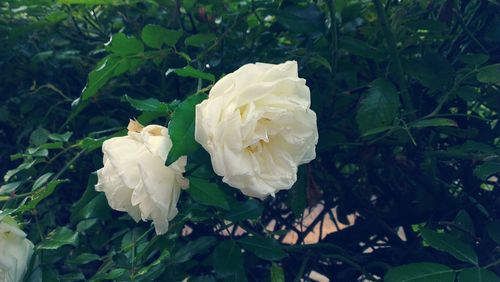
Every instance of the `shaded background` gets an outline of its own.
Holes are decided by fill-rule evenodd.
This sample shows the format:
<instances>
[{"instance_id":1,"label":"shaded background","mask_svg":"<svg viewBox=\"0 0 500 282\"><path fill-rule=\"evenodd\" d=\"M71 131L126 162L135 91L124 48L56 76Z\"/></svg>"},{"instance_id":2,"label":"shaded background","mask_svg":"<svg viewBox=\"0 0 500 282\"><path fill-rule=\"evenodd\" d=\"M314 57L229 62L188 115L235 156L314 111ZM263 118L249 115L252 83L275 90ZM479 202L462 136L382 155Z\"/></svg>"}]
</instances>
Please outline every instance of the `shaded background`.
<instances>
[{"instance_id":1,"label":"shaded background","mask_svg":"<svg viewBox=\"0 0 500 282\"><path fill-rule=\"evenodd\" d=\"M270 1L188 0L184 1L42 0L38 1L7 1L0 4L0 98L0 175L5 175L0 190L0 206L4 210L14 209L26 198L29 203L15 213L36 245L40 268L30 278L43 275L44 281L116 280L167 281L213 281L218 278L234 281L291 281L309 277L313 271L336 281L375 281L381 279L390 267L427 261L426 270L445 267L451 276L465 281L480 272L489 281L499 281L492 272L499 273L500 243L498 176L500 170L498 112L500 105L500 4L496 1L361 1ZM300 74L311 88L312 108L317 113L320 136L316 160L299 168L299 179L293 189L263 201L249 200L226 186L214 175L202 149L190 157L199 166L195 173L217 183L228 198L229 210L198 202L185 192L180 199L180 213L166 236L153 236L147 223L135 224L127 215L110 210L103 196L92 191L96 176L88 176L102 165L101 142L114 134L121 135L129 118L166 125L178 102L212 84L213 80L250 62L280 63L287 60L298 60ZM249 233L269 238L256 249L240 239ZM423 272L422 265L412 265L386 281L398 281L404 273Z\"/></svg>"}]
</instances>

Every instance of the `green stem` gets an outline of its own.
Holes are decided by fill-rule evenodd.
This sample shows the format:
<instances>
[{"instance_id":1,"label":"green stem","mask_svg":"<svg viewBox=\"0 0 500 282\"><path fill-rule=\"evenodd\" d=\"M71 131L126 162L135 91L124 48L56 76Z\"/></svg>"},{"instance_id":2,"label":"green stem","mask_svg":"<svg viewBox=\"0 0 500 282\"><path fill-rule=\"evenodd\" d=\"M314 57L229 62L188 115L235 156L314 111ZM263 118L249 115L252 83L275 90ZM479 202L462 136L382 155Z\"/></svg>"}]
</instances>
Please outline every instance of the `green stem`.
<instances>
[{"instance_id":1,"label":"green stem","mask_svg":"<svg viewBox=\"0 0 500 282\"><path fill-rule=\"evenodd\" d=\"M485 266L484 265L484 269L488 269L489 268L497 265L500 264L500 260L497 260L493 262Z\"/></svg>"},{"instance_id":2,"label":"green stem","mask_svg":"<svg viewBox=\"0 0 500 282\"><path fill-rule=\"evenodd\" d=\"M410 120L415 119L415 115L410 95L406 81L402 65L394 36L390 28L385 11L384 7L380 0L373 0L374 5L375 5L379 21L380 22L389 51L390 55L395 66L395 69L399 80L399 84L401 93L401 98L405 109L409 114Z\"/></svg>"},{"instance_id":3,"label":"green stem","mask_svg":"<svg viewBox=\"0 0 500 282\"><path fill-rule=\"evenodd\" d=\"M484 53L488 53L488 52L484 46L481 43L474 35L469 29L463 19L460 13L455 9L453 9L454 14L455 13L457 20L459 24L465 32L470 38Z\"/></svg>"},{"instance_id":4,"label":"green stem","mask_svg":"<svg viewBox=\"0 0 500 282\"><path fill-rule=\"evenodd\" d=\"M95 277L97 277L101 274L106 272L113 267L114 263L112 258L114 254L109 254L111 255L106 256L103 263L102 263L100 267L97 271L89 281L96 281ZM130 249L135 247L136 243L140 241L148 235L154 228L155 227L151 227L146 231L139 237L131 243L127 245L122 247L117 253L123 253L129 251Z\"/></svg>"},{"instance_id":5,"label":"green stem","mask_svg":"<svg viewBox=\"0 0 500 282\"><path fill-rule=\"evenodd\" d=\"M86 151L84 150L82 150L76 155L68 162L66 164L57 174L52 177L53 180L55 180L59 178L75 161Z\"/></svg>"},{"instance_id":6,"label":"green stem","mask_svg":"<svg viewBox=\"0 0 500 282\"><path fill-rule=\"evenodd\" d=\"M451 95L457 90L461 83L465 81L474 75L486 68L488 68L494 66L500 66L500 64L493 64L495 65L490 65L477 69L471 71L455 81L455 82L451 89L445 94L443 96L434 110L423 118L424 119L432 117L437 115L448 100Z\"/></svg>"}]
</instances>

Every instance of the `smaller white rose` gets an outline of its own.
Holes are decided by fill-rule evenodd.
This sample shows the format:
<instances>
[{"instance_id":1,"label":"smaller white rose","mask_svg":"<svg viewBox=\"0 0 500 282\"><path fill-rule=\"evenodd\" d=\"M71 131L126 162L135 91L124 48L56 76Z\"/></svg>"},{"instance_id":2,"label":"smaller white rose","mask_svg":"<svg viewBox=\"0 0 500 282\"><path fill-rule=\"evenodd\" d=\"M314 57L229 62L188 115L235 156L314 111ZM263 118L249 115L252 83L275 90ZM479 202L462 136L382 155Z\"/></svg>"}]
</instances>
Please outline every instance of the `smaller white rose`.
<instances>
[{"instance_id":1,"label":"smaller white rose","mask_svg":"<svg viewBox=\"0 0 500 282\"><path fill-rule=\"evenodd\" d=\"M111 138L103 143L102 150L104 155L103 160L104 167L97 171L98 179L95 189L104 192L109 204L113 209L126 212L137 222L141 219L145 221L152 220L157 234L164 234L168 229L168 224L176 215L178 211L176 206L179 198L181 189L188 187L188 181L182 175L185 171L187 157L183 156L169 166L165 166L166 157L172 146L167 128L159 125L149 125L145 127L134 121L130 121L127 136Z\"/></svg>"},{"instance_id":2,"label":"smaller white rose","mask_svg":"<svg viewBox=\"0 0 500 282\"><path fill-rule=\"evenodd\" d=\"M310 108L310 91L304 79L298 77L298 67L296 61L289 61L281 64L271 64L259 63L246 65L220 79L212 88L208 98L196 106L195 139L209 152L215 173L223 177L224 182L240 190L245 195L261 198L272 195L281 190L291 188L297 178L297 169L300 164L308 163L316 157L315 150L318 139L316 115Z\"/></svg>"},{"instance_id":3,"label":"smaller white rose","mask_svg":"<svg viewBox=\"0 0 500 282\"><path fill-rule=\"evenodd\" d=\"M13 221L9 218L3 218L0 223L0 281L5 282L16 282L21 281L26 273L33 252L34 246L32 242L26 238L26 233L19 229Z\"/></svg>"}]
</instances>

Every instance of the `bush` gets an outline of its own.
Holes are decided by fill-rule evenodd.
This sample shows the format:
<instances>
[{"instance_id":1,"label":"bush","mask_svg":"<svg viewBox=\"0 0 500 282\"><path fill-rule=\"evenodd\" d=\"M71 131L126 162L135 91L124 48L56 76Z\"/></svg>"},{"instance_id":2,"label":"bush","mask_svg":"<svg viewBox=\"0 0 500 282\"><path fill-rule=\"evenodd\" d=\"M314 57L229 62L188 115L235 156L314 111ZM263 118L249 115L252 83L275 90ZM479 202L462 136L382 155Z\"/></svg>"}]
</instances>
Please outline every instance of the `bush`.
<instances>
[{"instance_id":1,"label":"bush","mask_svg":"<svg viewBox=\"0 0 500 282\"><path fill-rule=\"evenodd\" d=\"M288 0L279 1L151 0L56 0L11 0L0 4L0 53L2 101L0 108L0 173L4 176L0 192L1 218L14 217L36 247L26 279L49 281L65 280L202 281L296 281L322 275L334 281L400 281L498 281L500 252L498 175L500 171L498 114L500 107L500 14L498 1L392 1L340 0L336 1ZM296 185L262 201L248 198L226 184L213 172L208 155L194 140L193 129L195 100L188 97L205 94L218 79L250 62L281 63L288 60L298 61L300 77L307 79L320 136L315 160L300 167ZM181 193L178 212L165 235L155 235L150 222L135 223L128 214L110 209L103 193L95 192L96 170L102 167L101 145L105 139L125 135L128 118L135 118L143 124L182 124L171 133L176 156L188 154L187 177L196 177L198 186Z\"/></svg>"}]
</instances>

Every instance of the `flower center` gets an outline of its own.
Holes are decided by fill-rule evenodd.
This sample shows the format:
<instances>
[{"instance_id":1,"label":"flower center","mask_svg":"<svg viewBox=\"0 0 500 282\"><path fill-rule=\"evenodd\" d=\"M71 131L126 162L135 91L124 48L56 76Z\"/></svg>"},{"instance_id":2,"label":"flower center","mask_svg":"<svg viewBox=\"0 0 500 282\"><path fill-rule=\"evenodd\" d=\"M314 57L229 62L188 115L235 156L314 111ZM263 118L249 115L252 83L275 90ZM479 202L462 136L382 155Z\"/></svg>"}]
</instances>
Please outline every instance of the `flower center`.
<instances>
[{"instance_id":1,"label":"flower center","mask_svg":"<svg viewBox=\"0 0 500 282\"><path fill-rule=\"evenodd\" d=\"M253 154L261 152L264 145L269 142L270 141L268 141L261 139L259 141L251 145L246 147L246 150Z\"/></svg>"},{"instance_id":2,"label":"flower center","mask_svg":"<svg viewBox=\"0 0 500 282\"><path fill-rule=\"evenodd\" d=\"M263 117L264 118L260 118L257 122L257 125L253 134L259 138L258 141L255 142L247 146L245 149L249 152L253 154L262 152L263 146L264 146L270 142L270 137L268 134L268 125L270 121L271 123L271 119Z\"/></svg>"}]
</instances>

